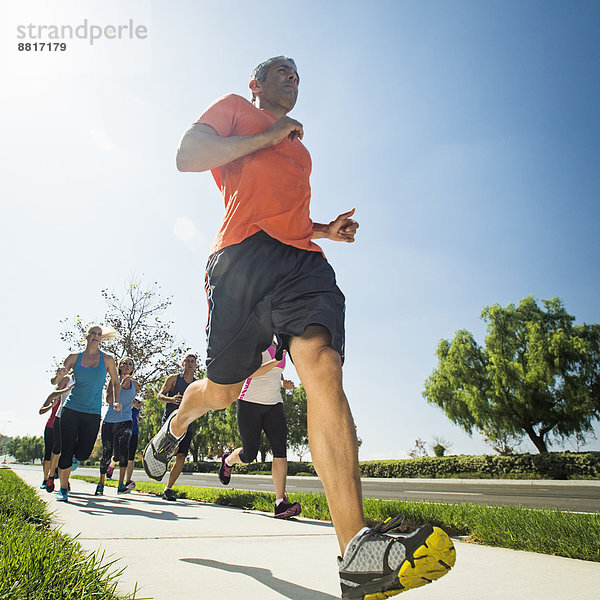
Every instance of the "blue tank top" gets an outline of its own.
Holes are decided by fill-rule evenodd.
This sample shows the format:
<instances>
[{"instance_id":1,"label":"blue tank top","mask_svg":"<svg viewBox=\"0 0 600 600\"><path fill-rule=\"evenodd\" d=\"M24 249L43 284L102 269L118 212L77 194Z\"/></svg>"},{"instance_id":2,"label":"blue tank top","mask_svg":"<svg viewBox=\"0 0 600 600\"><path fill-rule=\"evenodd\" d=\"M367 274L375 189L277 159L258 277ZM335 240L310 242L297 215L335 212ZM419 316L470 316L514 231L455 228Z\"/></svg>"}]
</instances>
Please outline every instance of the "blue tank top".
<instances>
[{"instance_id":1,"label":"blue tank top","mask_svg":"<svg viewBox=\"0 0 600 600\"><path fill-rule=\"evenodd\" d=\"M73 376L74 384L64 404L64 408L68 408L75 411L91 414L101 414L102 402L102 394L107 372L104 361L104 355L101 351L99 363L95 368L86 368L81 365L81 361L82 353L79 354L73 369Z\"/></svg>"},{"instance_id":2,"label":"blue tank top","mask_svg":"<svg viewBox=\"0 0 600 600\"><path fill-rule=\"evenodd\" d=\"M122 406L122 411L120 412L114 409L112 404L109 404L108 409L104 418L104 422L113 423L128 421L132 421L132 403L135 397L135 387L132 382L130 389L121 388L119 395L119 402Z\"/></svg>"}]
</instances>

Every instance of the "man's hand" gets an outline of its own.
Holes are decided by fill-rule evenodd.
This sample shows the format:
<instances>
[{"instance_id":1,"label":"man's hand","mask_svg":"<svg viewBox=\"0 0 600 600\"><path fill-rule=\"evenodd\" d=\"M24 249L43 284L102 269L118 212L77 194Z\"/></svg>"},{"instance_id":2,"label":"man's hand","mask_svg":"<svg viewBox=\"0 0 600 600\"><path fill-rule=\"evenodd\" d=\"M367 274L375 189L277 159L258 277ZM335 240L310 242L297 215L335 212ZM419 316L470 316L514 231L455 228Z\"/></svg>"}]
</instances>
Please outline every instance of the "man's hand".
<instances>
[{"instance_id":1,"label":"man's hand","mask_svg":"<svg viewBox=\"0 0 600 600\"><path fill-rule=\"evenodd\" d=\"M180 405L182 400L182 394L179 393L169 398L169 402L173 403L177 405Z\"/></svg>"},{"instance_id":2,"label":"man's hand","mask_svg":"<svg viewBox=\"0 0 600 600\"><path fill-rule=\"evenodd\" d=\"M354 208L349 211L341 214L335 219L328 224L313 223L313 239L324 238L330 239L334 241L340 241L349 243L353 243L359 224L354 220L350 218L356 210Z\"/></svg>"},{"instance_id":3,"label":"man's hand","mask_svg":"<svg viewBox=\"0 0 600 600\"><path fill-rule=\"evenodd\" d=\"M297 388L292 380L284 380L286 379L282 380L282 387L287 390L293 390Z\"/></svg>"},{"instance_id":4,"label":"man's hand","mask_svg":"<svg viewBox=\"0 0 600 600\"><path fill-rule=\"evenodd\" d=\"M279 144L287 137L292 141L297 138L301 140L303 137L303 125L299 122L289 117L285 116L276 121L273 125L263 132L266 139L270 141L272 146Z\"/></svg>"}]
</instances>

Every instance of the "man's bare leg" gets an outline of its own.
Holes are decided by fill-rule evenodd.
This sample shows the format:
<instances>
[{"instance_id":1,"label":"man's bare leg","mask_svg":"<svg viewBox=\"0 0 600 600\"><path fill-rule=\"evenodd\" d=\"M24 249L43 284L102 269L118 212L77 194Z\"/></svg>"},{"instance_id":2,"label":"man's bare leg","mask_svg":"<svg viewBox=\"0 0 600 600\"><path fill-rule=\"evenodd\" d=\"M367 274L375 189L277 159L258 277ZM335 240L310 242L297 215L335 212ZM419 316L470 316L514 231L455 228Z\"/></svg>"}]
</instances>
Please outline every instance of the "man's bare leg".
<instances>
[{"instance_id":1,"label":"man's bare leg","mask_svg":"<svg viewBox=\"0 0 600 600\"><path fill-rule=\"evenodd\" d=\"M353 536L365 526L362 504L362 495L358 457L358 449L354 422L342 385L341 357L331 346L331 336L328 330L321 326L308 326L303 336L291 338L290 353L299 376L307 393L308 407L308 427L310 450L316 470L324 486L335 530L342 554Z\"/></svg>"},{"instance_id":2,"label":"man's bare leg","mask_svg":"<svg viewBox=\"0 0 600 600\"><path fill-rule=\"evenodd\" d=\"M191 423L211 410L225 409L238 398L244 382L228 385L217 384L207 379L203 379L194 382L188 386L184 393L180 407L171 422L171 432L177 437L183 436Z\"/></svg>"},{"instance_id":3,"label":"man's bare leg","mask_svg":"<svg viewBox=\"0 0 600 600\"><path fill-rule=\"evenodd\" d=\"M272 465L272 476L275 492L276 499L283 498L285 494L287 470L287 458L273 458Z\"/></svg>"},{"instance_id":4,"label":"man's bare leg","mask_svg":"<svg viewBox=\"0 0 600 600\"><path fill-rule=\"evenodd\" d=\"M175 461L169 475L169 479L166 487L172 489L180 475L183 470L184 465L186 456L182 454L176 454Z\"/></svg>"}]
</instances>

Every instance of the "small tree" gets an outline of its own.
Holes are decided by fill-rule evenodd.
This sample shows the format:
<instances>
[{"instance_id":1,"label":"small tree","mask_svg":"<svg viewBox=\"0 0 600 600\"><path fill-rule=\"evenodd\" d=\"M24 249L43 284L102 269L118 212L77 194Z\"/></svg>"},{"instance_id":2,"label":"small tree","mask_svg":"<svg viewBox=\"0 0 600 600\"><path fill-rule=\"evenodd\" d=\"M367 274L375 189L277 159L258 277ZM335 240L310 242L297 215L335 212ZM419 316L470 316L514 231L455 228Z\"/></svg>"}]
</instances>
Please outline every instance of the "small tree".
<instances>
[{"instance_id":1,"label":"small tree","mask_svg":"<svg viewBox=\"0 0 600 600\"><path fill-rule=\"evenodd\" d=\"M407 452L410 458L419 458L428 456L427 448L426 447L426 443L420 438L416 438L414 447Z\"/></svg>"},{"instance_id":2,"label":"small tree","mask_svg":"<svg viewBox=\"0 0 600 600\"><path fill-rule=\"evenodd\" d=\"M440 457L444 456L447 451L451 449L452 444L444 439L438 436L434 436L433 440L435 441L431 444L431 448L435 456Z\"/></svg>"}]
</instances>

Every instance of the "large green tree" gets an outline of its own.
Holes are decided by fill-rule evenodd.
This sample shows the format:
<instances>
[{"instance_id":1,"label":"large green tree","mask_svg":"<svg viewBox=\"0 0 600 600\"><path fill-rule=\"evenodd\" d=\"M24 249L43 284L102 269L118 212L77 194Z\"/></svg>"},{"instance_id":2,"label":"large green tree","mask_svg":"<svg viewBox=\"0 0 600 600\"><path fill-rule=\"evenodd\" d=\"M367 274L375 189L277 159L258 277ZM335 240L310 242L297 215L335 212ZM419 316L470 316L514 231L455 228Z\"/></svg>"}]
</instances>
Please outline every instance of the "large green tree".
<instances>
[{"instance_id":1,"label":"large green tree","mask_svg":"<svg viewBox=\"0 0 600 600\"><path fill-rule=\"evenodd\" d=\"M521 300L517 307L512 303L505 307L496 304L483 309L481 317L488 324L484 347L480 346L468 330L457 331L453 340L441 340L437 349L438 365L426 382L423 394L427 401L440 407L449 418L470 434L474 429L484 432L492 440L508 435L518 436L527 435L540 452L547 452L552 437L562 439L592 431L594 420L600 418L600 324L574 325L575 317L567 313L561 299L543 300L542 307L530 296Z\"/></svg>"}]
</instances>

